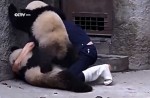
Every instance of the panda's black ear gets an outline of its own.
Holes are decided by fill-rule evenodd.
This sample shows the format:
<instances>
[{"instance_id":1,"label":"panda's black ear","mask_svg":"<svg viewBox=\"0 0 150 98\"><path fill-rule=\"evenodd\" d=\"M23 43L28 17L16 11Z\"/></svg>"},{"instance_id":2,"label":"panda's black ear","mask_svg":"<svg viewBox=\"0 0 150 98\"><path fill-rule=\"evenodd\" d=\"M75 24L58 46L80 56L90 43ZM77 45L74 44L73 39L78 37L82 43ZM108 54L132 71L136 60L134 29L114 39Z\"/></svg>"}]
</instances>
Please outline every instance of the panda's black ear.
<instances>
[{"instance_id":1,"label":"panda's black ear","mask_svg":"<svg viewBox=\"0 0 150 98\"><path fill-rule=\"evenodd\" d=\"M20 48L16 46L12 46L14 47L11 47L10 51L12 52L17 49L18 49Z\"/></svg>"},{"instance_id":2,"label":"panda's black ear","mask_svg":"<svg viewBox=\"0 0 150 98\"><path fill-rule=\"evenodd\" d=\"M16 6L12 3L8 6L8 10L9 14L13 13L13 14L18 12Z\"/></svg>"}]
</instances>

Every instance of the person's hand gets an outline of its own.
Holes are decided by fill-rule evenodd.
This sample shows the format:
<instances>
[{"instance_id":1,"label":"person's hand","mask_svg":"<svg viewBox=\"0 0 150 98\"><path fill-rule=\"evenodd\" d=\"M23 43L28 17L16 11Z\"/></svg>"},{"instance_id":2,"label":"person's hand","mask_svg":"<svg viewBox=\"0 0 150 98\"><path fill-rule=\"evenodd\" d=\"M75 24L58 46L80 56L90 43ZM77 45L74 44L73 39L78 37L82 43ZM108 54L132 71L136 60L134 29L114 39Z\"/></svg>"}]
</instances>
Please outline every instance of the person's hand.
<instances>
[{"instance_id":1,"label":"person's hand","mask_svg":"<svg viewBox=\"0 0 150 98\"><path fill-rule=\"evenodd\" d=\"M29 52L33 49L35 45L34 42L28 42L24 47L22 51L25 52L25 51Z\"/></svg>"}]
</instances>

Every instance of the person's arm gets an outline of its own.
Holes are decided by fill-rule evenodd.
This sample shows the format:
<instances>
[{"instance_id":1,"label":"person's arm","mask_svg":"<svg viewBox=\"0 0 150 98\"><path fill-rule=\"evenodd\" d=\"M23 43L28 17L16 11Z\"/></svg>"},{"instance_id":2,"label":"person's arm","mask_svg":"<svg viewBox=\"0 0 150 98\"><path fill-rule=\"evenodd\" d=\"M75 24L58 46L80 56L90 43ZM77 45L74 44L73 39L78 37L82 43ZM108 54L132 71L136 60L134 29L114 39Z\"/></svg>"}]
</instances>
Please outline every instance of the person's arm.
<instances>
[{"instance_id":1,"label":"person's arm","mask_svg":"<svg viewBox=\"0 0 150 98\"><path fill-rule=\"evenodd\" d=\"M22 50L20 54L17 58L12 67L13 72L16 72L17 73L19 69L21 61L22 61L27 54L31 51L32 51L32 50L34 47L34 42L30 42L26 44Z\"/></svg>"}]
</instances>

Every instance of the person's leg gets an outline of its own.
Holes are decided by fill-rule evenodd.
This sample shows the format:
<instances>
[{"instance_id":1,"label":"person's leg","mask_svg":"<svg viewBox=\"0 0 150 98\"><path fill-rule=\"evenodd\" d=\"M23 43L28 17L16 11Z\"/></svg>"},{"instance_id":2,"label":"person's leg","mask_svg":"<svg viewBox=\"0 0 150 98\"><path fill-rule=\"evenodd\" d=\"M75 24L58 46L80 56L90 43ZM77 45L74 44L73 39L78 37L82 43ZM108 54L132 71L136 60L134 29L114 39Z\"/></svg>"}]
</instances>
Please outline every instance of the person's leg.
<instances>
[{"instance_id":1,"label":"person's leg","mask_svg":"<svg viewBox=\"0 0 150 98\"><path fill-rule=\"evenodd\" d=\"M73 64L70 66L69 70L72 74L76 76L80 74L83 70L87 69L90 65L94 64L97 58L97 54L96 49L94 45L88 45L84 46L84 47L80 49L79 55L79 59Z\"/></svg>"},{"instance_id":2,"label":"person's leg","mask_svg":"<svg viewBox=\"0 0 150 98\"><path fill-rule=\"evenodd\" d=\"M79 76L83 81L88 82L94 81L98 79L100 76L104 78L104 84L107 85L111 84L112 82L112 76L110 70L110 65L108 64L102 64L104 65L99 65L91 67L83 71Z\"/></svg>"}]
</instances>

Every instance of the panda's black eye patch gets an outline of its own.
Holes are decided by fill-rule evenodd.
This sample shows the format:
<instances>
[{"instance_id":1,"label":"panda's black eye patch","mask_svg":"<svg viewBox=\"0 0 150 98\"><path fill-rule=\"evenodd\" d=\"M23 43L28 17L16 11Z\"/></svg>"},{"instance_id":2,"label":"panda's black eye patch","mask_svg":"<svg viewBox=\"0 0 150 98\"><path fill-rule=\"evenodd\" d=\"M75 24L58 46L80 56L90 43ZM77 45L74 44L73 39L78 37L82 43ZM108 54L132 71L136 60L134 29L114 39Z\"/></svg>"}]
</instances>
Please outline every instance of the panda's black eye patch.
<instances>
[{"instance_id":1,"label":"panda's black eye patch","mask_svg":"<svg viewBox=\"0 0 150 98\"><path fill-rule=\"evenodd\" d=\"M12 52L17 49L19 49L19 47L18 46L15 46L11 47L10 51Z\"/></svg>"}]
</instances>

